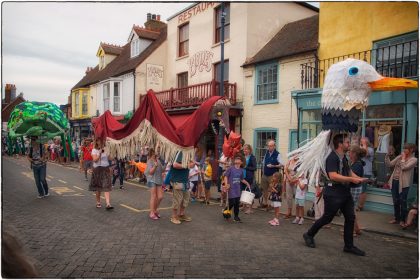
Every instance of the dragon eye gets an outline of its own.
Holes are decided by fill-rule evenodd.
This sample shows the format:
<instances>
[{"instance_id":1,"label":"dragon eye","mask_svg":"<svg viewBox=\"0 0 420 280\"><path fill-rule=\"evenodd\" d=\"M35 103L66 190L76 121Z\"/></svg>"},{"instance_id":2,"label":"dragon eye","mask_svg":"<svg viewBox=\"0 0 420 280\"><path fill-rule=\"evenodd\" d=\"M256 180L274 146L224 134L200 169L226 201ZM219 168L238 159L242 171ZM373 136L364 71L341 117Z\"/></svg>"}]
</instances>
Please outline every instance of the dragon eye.
<instances>
[{"instance_id":1,"label":"dragon eye","mask_svg":"<svg viewBox=\"0 0 420 280\"><path fill-rule=\"evenodd\" d=\"M359 69L356 67L351 67L349 70L349 75L352 76L356 75L358 73Z\"/></svg>"}]
</instances>

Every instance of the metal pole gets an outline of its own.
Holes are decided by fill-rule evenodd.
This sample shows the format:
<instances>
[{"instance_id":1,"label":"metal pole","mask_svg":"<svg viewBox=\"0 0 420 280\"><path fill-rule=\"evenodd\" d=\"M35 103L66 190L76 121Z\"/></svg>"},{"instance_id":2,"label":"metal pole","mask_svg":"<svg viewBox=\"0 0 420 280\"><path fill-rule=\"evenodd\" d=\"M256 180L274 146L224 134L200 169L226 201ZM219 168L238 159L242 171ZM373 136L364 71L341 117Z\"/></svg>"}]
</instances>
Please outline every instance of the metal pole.
<instances>
[{"instance_id":1,"label":"metal pole","mask_svg":"<svg viewBox=\"0 0 420 280\"><path fill-rule=\"evenodd\" d=\"M221 4L221 39L220 45L221 47L221 53L220 72L219 96L224 96L224 37L225 15L225 6L223 1ZM222 153L222 149L224 141L224 132L225 130L223 126L219 125L218 146L218 157L220 157Z\"/></svg>"}]
</instances>

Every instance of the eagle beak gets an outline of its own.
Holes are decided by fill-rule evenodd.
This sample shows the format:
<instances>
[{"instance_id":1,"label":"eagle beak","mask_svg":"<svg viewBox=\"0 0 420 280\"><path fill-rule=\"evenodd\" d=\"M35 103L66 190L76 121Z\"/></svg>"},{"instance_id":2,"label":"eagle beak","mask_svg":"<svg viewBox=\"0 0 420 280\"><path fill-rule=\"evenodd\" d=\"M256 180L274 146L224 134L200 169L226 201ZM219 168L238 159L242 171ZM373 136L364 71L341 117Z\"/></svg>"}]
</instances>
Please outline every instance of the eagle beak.
<instances>
[{"instance_id":1,"label":"eagle beak","mask_svg":"<svg viewBox=\"0 0 420 280\"><path fill-rule=\"evenodd\" d=\"M383 78L373 82L368 82L369 86L374 90L376 91L381 90L390 91L397 90L401 90L414 88L418 88L418 82L413 80L400 78L396 78L382 77Z\"/></svg>"}]
</instances>

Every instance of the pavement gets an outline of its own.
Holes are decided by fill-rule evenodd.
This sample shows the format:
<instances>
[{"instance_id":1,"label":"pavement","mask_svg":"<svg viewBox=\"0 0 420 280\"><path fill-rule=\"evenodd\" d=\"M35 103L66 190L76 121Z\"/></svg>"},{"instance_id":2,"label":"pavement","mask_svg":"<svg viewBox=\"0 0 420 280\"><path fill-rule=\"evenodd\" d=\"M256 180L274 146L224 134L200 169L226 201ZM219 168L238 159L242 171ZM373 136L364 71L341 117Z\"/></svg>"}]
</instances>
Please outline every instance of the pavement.
<instances>
[{"instance_id":1,"label":"pavement","mask_svg":"<svg viewBox=\"0 0 420 280\"><path fill-rule=\"evenodd\" d=\"M389 221L393 219L393 215L385 213L365 210L358 212L358 216L361 227L363 231L377 233L392 236L400 237L418 240L418 233L415 232L413 228L406 230L401 229L400 225L390 224L389 225ZM344 216L334 218L332 224L340 226L344 226ZM215 202L220 196L215 187L211 188L211 197ZM73 162L68 165L64 166L71 168L78 169L79 165ZM283 203L280 211L283 215L287 212L287 208L285 203ZM305 214L307 209L309 209L312 205L312 201L306 201ZM138 179L128 180L133 183L142 184L138 183ZM314 220L314 218L306 216L305 219ZM296 210L293 209L293 216ZM255 201L257 205L257 200L255 200Z\"/></svg>"},{"instance_id":2,"label":"pavement","mask_svg":"<svg viewBox=\"0 0 420 280\"><path fill-rule=\"evenodd\" d=\"M2 210L3 230L11 227L28 257L32 259L41 277L54 278L329 278L417 278L419 274L418 249L418 240L410 238L380 234L365 230L361 236L355 238L355 245L366 251L367 256L361 257L343 253L343 238L340 232L341 226L335 224L329 229L322 229L315 239L316 249L304 246L302 235L313 222L307 218L302 226L293 225L290 220L281 219L279 227L268 226L267 221L273 217L273 213L257 210L251 215L240 214L243 223L226 222L221 215L222 208L215 201L208 205L193 203L186 209L193 222L173 225L169 220L171 213L171 194L166 192L160 208L161 220L153 221L148 218L148 205L149 195L145 186L126 181L124 190L115 189L111 194L111 200L115 210L96 209L94 195L88 191L88 183L77 169L49 163L47 169L47 177L51 192L50 197L38 199L32 173L26 160L21 158L2 157Z\"/></svg>"}]
</instances>

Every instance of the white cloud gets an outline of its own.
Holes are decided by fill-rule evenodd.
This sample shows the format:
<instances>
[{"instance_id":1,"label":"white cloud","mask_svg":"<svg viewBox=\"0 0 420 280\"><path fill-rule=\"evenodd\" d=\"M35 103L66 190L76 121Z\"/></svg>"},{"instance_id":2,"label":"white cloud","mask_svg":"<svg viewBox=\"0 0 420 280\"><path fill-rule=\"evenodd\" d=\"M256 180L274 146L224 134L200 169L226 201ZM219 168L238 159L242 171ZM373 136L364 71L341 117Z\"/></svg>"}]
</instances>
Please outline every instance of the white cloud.
<instances>
[{"instance_id":1,"label":"white cloud","mask_svg":"<svg viewBox=\"0 0 420 280\"><path fill-rule=\"evenodd\" d=\"M167 18L191 4L191 3L128 3L56 2L5 2L2 6L2 40L3 64L2 71L4 83L12 83L16 85L17 93L24 92L25 99L40 101L47 101L65 105L70 90L84 75L87 66L93 66L97 64L96 52L100 42L104 42L122 45L125 44L133 24L143 25L146 20L146 13L160 14L163 21Z\"/></svg>"}]
</instances>

